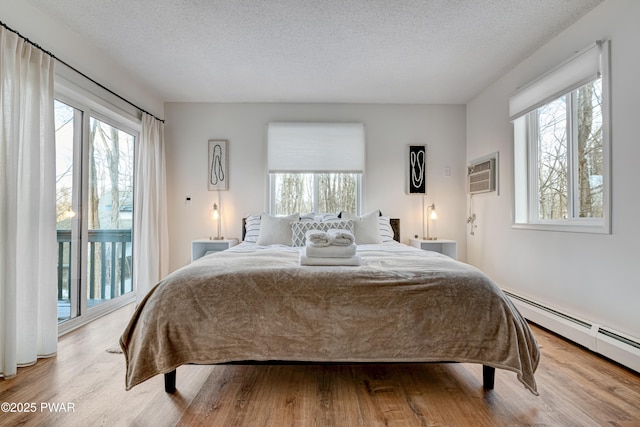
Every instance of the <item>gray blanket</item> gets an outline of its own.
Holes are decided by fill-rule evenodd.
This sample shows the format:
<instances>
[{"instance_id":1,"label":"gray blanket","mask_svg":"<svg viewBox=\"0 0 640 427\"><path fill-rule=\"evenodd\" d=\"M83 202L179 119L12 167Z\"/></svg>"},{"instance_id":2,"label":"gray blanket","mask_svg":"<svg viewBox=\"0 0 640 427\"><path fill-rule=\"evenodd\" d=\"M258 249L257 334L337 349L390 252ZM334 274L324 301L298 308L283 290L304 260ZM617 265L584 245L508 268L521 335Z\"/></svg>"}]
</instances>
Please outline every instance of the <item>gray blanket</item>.
<instances>
[{"instance_id":1,"label":"gray blanket","mask_svg":"<svg viewBox=\"0 0 640 427\"><path fill-rule=\"evenodd\" d=\"M519 380L533 393L537 395L534 373L539 361L539 350L535 339L526 322L502 291L485 275L475 268L442 255L397 244L384 251L379 245L357 252L363 258L360 266L331 267L299 266L299 251L266 248L254 251L227 251L207 256L171 274L155 286L137 308L120 341L126 360L126 386L127 390L153 376L168 372L183 364L211 364L238 361L388 362L424 362L445 361L478 363L515 372Z\"/></svg>"}]
</instances>

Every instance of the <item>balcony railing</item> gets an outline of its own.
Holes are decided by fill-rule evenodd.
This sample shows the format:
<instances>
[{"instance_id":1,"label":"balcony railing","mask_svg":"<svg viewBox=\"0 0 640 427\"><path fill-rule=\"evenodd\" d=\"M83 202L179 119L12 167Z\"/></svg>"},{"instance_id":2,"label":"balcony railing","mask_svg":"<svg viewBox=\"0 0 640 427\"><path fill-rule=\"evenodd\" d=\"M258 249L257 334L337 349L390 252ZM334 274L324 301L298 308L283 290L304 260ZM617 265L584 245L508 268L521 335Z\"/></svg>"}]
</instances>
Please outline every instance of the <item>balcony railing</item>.
<instances>
[{"instance_id":1,"label":"balcony railing","mask_svg":"<svg viewBox=\"0 0 640 427\"><path fill-rule=\"evenodd\" d=\"M131 230L121 229L112 229L108 230L88 230L88 290L87 294L89 300L108 300L131 291L131 277L132 267L131 262L132 248ZM73 259L70 230L57 230L58 252L58 300L69 300L70 280L70 268Z\"/></svg>"}]
</instances>

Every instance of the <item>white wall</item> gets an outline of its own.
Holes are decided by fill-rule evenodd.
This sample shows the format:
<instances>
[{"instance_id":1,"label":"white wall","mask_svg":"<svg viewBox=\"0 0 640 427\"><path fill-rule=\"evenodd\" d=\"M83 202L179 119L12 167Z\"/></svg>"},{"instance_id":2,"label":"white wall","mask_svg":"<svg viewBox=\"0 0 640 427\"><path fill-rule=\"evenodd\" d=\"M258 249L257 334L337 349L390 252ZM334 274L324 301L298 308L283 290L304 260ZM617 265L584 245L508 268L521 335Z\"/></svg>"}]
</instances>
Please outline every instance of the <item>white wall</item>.
<instances>
[{"instance_id":1,"label":"white wall","mask_svg":"<svg viewBox=\"0 0 640 427\"><path fill-rule=\"evenodd\" d=\"M640 211L640 193L637 188L640 156L640 142L638 138L638 124L640 120L640 93L638 82L640 75L640 0L607 0L467 104L467 160L495 151L501 154L501 195L487 194L475 197L473 202L478 219L475 236L467 235L467 260L487 273L503 287L571 314L640 338L640 226L636 220ZM612 93L612 190L613 206L611 235L600 235L512 229L513 191L513 133L508 118L508 98L517 88L543 73L597 39L611 39Z\"/></svg>"},{"instance_id":2,"label":"white wall","mask_svg":"<svg viewBox=\"0 0 640 427\"><path fill-rule=\"evenodd\" d=\"M82 72L107 88L158 117L162 118L164 114L164 106L162 101L145 85L144 76L135 76L127 72L114 60L109 58L90 44L81 36L62 26L25 1L11 1L1 0L0 5L0 19L8 26L55 55L56 57ZM78 76L78 81L82 84L84 79ZM57 63L57 69L65 68Z\"/></svg>"},{"instance_id":3,"label":"white wall","mask_svg":"<svg viewBox=\"0 0 640 427\"><path fill-rule=\"evenodd\" d=\"M465 155L465 105L431 106L409 105L321 104L237 104L167 103L165 107L167 122L166 126L167 164L171 257L170 269L175 269L189 262L191 240L208 237L215 232L208 212L219 195L223 214L222 234L226 237L241 237L241 217L267 210L266 125L271 121L361 122L365 124L366 138L366 164L363 213L378 208L386 215L401 218L401 237L404 242L415 235L422 235L422 196L405 195L405 151L408 144L427 144L427 202L436 204L439 216L435 229L438 236L460 241L459 253L465 255L464 221L466 217L464 187L466 170ZM225 139L229 141L229 191L211 192L207 191L207 143L208 139ZM444 166L451 167L451 176L444 177ZM191 206L184 206L187 194L192 198Z\"/></svg>"}]
</instances>

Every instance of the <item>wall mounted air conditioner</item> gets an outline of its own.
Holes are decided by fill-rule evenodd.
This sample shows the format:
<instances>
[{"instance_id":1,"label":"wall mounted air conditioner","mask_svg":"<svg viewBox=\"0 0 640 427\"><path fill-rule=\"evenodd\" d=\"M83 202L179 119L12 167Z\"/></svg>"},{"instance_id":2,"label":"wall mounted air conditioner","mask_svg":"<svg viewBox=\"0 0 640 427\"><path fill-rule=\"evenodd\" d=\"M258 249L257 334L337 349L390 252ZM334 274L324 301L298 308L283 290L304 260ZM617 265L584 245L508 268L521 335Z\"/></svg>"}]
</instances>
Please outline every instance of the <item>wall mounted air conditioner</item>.
<instances>
[{"instance_id":1,"label":"wall mounted air conditioner","mask_svg":"<svg viewBox=\"0 0 640 427\"><path fill-rule=\"evenodd\" d=\"M470 194L475 194L496 191L496 166L497 168L496 156L472 162L468 167L467 192Z\"/></svg>"}]
</instances>

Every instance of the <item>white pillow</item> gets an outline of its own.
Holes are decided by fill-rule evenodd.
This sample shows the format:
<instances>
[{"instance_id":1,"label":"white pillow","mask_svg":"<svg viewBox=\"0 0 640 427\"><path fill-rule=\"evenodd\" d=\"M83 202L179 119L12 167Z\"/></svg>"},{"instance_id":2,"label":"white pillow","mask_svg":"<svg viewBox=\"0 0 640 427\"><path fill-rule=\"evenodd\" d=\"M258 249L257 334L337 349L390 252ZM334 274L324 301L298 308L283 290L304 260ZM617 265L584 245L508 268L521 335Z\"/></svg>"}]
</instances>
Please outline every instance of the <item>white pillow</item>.
<instances>
[{"instance_id":1,"label":"white pillow","mask_svg":"<svg viewBox=\"0 0 640 427\"><path fill-rule=\"evenodd\" d=\"M266 213L263 213L261 217L260 230L256 244L264 246L278 244L291 246L292 242L292 236L291 223L299 220L299 213L287 216L273 216Z\"/></svg>"},{"instance_id":2,"label":"white pillow","mask_svg":"<svg viewBox=\"0 0 640 427\"><path fill-rule=\"evenodd\" d=\"M379 220L380 212L376 210L359 217L348 212L342 212L341 217L343 219L354 221L354 233L356 244L381 244L382 240L380 234Z\"/></svg>"}]
</instances>

